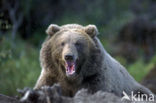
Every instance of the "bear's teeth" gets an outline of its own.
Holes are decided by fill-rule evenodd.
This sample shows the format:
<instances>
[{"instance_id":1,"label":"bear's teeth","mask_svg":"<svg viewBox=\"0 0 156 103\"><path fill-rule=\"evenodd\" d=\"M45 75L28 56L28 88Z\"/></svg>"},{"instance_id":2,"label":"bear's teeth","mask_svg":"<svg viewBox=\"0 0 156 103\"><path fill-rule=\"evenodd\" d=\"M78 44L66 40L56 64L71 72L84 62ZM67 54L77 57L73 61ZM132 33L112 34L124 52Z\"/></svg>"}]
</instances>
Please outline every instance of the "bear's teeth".
<instances>
[{"instance_id":1,"label":"bear's teeth","mask_svg":"<svg viewBox=\"0 0 156 103\"><path fill-rule=\"evenodd\" d=\"M67 68L66 72L69 74L73 74L75 71L75 64L71 65L73 66L67 66Z\"/></svg>"}]
</instances>

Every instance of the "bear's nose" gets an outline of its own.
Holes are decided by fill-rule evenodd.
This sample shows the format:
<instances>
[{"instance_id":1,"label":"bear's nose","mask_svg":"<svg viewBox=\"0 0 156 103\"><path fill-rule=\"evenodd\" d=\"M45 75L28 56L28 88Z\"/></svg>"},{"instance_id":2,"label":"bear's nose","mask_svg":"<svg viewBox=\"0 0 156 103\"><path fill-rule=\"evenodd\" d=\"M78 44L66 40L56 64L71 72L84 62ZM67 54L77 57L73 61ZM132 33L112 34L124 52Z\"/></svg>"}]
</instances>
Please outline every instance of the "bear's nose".
<instances>
[{"instance_id":1,"label":"bear's nose","mask_svg":"<svg viewBox=\"0 0 156 103\"><path fill-rule=\"evenodd\" d=\"M65 55L65 60L70 60L71 62L74 58L74 56L72 55Z\"/></svg>"}]
</instances>

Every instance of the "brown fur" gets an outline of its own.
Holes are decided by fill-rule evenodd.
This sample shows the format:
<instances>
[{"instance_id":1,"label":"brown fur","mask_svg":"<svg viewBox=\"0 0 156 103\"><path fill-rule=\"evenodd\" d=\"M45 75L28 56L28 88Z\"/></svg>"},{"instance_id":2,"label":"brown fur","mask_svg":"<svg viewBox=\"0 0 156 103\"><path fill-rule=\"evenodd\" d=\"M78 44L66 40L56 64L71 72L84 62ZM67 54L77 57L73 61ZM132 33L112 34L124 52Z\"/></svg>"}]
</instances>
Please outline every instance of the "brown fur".
<instances>
[{"instance_id":1,"label":"brown fur","mask_svg":"<svg viewBox=\"0 0 156 103\"><path fill-rule=\"evenodd\" d=\"M39 88L44 85L48 85L50 86L54 84L55 83L60 83L61 86L63 90L64 95L73 96L78 89L87 87L86 88L90 87L89 84L90 86L90 79L96 79L95 77L99 76L98 75L95 69L98 65L99 68L100 64L100 56L97 56L100 54L97 46L93 40L92 37L94 37L97 33L96 34L97 30L91 30L96 28L95 27L90 25L85 28L79 25L68 25L62 26L61 30L60 31L55 33L55 30L51 31L49 30L54 29L61 29L56 27L58 27L59 26L54 27L55 25L50 25L50 26L47 31L47 33L50 33L48 38L45 41L42 46L42 48L40 54L40 59L42 68L42 72L40 77L35 87L36 89ZM62 58L60 54L62 54L63 48L61 48L60 49L59 44L62 39L60 39L62 34L66 32L72 32L74 37L74 33L80 33L77 35L81 35L84 39L86 44L83 45L87 46L82 49L85 49L77 52L85 53L84 54L85 58L84 59L86 60L81 61L77 72L79 72L78 75L77 75L72 78L67 78L67 76L65 74L65 70L61 64ZM96 89L92 83L93 87L92 90L97 89L97 86ZM94 83L94 81L91 81L91 82ZM53 27L54 28L51 28L51 26ZM77 37L73 38L76 39ZM55 34L55 35L53 34L54 32Z\"/></svg>"},{"instance_id":2,"label":"brown fur","mask_svg":"<svg viewBox=\"0 0 156 103\"><path fill-rule=\"evenodd\" d=\"M41 74L36 84L35 89L41 88L42 86L46 85L51 86L55 83L59 83L62 88L63 91L63 95L69 96L73 96L79 89L84 88L88 89L89 91L93 93L99 90L102 90L108 92L112 92L121 97L124 90L127 94L131 94L132 90L134 93L141 92L139 93L144 93L149 95L153 93L152 92L134 80L134 79L127 71L123 66L108 54L103 47L103 46L99 40L96 36L98 33L97 27L93 25L83 26L76 24L71 24L60 26L52 24L48 27L47 32L48 36L44 43L43 42L42 48L40 52L40 59L42 70ZM73 76L68 76L66 73L64 58L66 53L72 53L76 59L77 60L76 65L76 70Z\"/></svg>"}]
</instances>

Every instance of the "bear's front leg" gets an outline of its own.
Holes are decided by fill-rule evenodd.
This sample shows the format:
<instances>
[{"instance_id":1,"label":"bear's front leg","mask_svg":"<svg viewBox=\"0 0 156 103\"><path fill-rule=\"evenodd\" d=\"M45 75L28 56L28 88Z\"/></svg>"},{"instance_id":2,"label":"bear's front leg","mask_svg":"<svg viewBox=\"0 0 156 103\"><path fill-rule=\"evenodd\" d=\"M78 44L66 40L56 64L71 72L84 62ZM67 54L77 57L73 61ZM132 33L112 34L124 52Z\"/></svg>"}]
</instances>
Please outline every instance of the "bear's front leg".
<instances>
[{"instance_id":1,"label":"bear's front leg","mask_svg":"<svg viewBox=\"0 0 156 103\"><path fill-rule=\"evenodd\" d=\"M55 76L54 78L53 75L51 73L44 70L42 70L41 75L40 73L39 79L38 79L36 84L34 88L35 89L39 89L43 86L51 86L55 83L57 83L56 80Z\"/></svg>"}]
</instances>

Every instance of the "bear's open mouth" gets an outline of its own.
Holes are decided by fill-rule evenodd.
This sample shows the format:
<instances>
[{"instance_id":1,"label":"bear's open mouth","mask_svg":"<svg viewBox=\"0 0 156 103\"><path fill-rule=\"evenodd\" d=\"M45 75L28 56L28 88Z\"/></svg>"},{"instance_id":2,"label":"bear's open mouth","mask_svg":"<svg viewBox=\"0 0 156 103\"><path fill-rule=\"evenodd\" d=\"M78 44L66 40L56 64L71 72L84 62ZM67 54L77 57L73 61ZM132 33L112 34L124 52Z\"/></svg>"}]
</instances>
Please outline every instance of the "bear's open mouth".
<instances>
[{"instance_id":1,"label":"bear's open mouth","mask_svg":"<svg viewBox=\"0 0 156 103\"><path fill-rule=\"evenodd\" d=\"M65 65L66 69L66 73L67 75L71 75L75 73L75 62L73 61L66 61Z\"/></svg>"}]
</instances>

